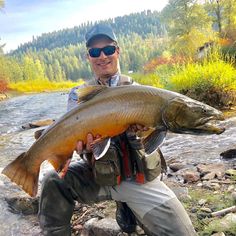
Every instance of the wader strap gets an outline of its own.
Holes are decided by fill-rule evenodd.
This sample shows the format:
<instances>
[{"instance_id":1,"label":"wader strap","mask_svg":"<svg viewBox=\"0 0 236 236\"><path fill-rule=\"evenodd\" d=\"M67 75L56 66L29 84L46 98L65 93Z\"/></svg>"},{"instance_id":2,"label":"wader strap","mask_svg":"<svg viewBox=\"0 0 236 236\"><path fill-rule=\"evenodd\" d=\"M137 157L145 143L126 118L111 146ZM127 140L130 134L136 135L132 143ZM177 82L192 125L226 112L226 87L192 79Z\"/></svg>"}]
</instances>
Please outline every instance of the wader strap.
<instances>
[{"instance_id":1,"label":"wader strap","mask_svg":"<svg viewBox=\"0 0 236 236\"><path fill-rule=\"evenodd\" d=\"M128 152L126 145L126 144L122 139L121 142L121 149L123 156L122 154L123 162L123 166L124 170L125 178L129 178L132 177L132 171L130 167L130 164Z\"/></svg>"},{"instance_id":2,"label":"wader strap","mask_svg":"<svg viewBox=\"0 0 236 236\"><path fill-rule=\"evenodd\" d=\"M136 156L135 161L136 169L135 178L136 182L140 184L144 184L145 182L145 176L143 163L141 159L140 160L138 156Z\"/></svg>"},{"instance_id":3,"label":"wader strap","mask_svg":"<svg viewBox=\"0 0 236 236\"><path fill-rule=\"evenodd\" d=\"M167 172L167 165L164 157L163 154L159 148L157 150L158 154L159 153L161 161L161 173L162 173L166 174Z\"/></svg>"},{"instance_id":4,"label":"wader strap","mask_svg":"<svg viewBox=\"0 0 236 236\"><path fill-rule=\"evenodd\" d=\"M132 78L126 75L121 74L120 76L119 74L119 81L117 85L119 86L122 85L129 85L133 83L133 82Z\"/></svg>"}]
</instances>

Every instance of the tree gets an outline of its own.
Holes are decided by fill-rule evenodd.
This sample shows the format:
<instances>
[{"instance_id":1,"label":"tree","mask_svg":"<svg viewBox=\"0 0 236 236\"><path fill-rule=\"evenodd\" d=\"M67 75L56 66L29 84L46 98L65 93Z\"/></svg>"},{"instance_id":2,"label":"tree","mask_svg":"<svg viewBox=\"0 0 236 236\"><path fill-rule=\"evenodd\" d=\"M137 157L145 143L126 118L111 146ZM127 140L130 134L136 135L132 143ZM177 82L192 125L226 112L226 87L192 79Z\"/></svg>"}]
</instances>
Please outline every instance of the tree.
<instances>
[{"instance_id":1,"label":"tree","mask_svg":"<svg viewBox=\"0 0 236 236\"><path fill-rule=\"evenodd\" d=\"M0 12L4 6L4 0L0 0ZM3 48L5 45L6 44L2 44L1 46L0 44L0 54L3 54ZM0 38L0 40L1 40L1 39Z\"/></svg>"},{"instance_id":2,"label":"tree","mask_svg":"<svg viewBox=\"0 0 236 236\"><path fill-rule=\"evenodd\" d=\"M197 51L197 48L210 39L213 35L211 28L211 23L210 18L207 13L202 4L199 4L197 0L169 0L168 5L163 9L162 14L162 19L166 24L168 33L170 37L170 47L173 52L191 56Z\"/></svg>"},{"instance_id":3,"label":"tree","mask_svg":"<svg viewBox=\"0 0 236 236\"><path fill-rule=\"evenodd\" d=\"M210 15L215 25L214 26L218 32L220 37L225 37L225 34L231 32L235 29L236 25L236 21L235 17L236 13L236 0L206 0L206 8Z\"/></svg>"}]
</instances>

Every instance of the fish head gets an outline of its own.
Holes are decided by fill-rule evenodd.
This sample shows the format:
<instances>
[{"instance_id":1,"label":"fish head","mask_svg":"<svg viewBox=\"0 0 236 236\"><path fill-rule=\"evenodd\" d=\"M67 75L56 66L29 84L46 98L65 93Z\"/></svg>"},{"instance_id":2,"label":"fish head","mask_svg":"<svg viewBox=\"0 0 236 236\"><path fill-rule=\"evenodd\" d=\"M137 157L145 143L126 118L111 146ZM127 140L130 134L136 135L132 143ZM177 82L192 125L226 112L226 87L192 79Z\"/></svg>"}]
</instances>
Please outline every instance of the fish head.
<instances>
[{"instance_id":1,"label":"fish head","mask_svg":"<svg viewBox=\"0 0 236 236\"><path fill-rule=\"evenodd\" d=\"M226 130L222 127L220 127L217 121L224 120L223 113L216 109L208 105L192 99L187 97L177 97L171 100L170 100L167 106L163 111L162 116L163 121L166 125L170 131L177 133L201 134L221 134Z\"/></svg>"}]
</instances>

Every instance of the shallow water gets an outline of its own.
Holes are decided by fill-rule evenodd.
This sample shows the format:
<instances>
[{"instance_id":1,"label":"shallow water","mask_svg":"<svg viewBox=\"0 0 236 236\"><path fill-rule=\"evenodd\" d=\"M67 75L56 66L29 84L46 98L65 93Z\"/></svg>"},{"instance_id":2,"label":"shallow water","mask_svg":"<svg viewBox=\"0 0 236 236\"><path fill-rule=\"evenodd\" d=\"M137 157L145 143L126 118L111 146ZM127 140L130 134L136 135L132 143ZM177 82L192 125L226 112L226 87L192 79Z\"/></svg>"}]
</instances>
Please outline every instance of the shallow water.
<instances>
[{"instance_id":1,"label":"shallow water","mask_svg":"<svg viewBox=\"0 0 236 236\"><path fill-rule=\"evenodd\" d=\"M16 97L0 102L0 172L9 162L17 157L21 153L27 150L34 141L34 133L36 129L28 130L23 130L21 126L33 121L50 118L55 119L65 113L66 107L67 95L59 93L52 93L48 94L35 94ZM37 216L25 216L18 214L14 214L9 211L4 197L15 197L20 195L23 196L27 196L17 185L13 184L4 176L0 174L0 226L0 236L20 236L24 235L35 236L41 235L38 223ZM41 172L40 178L42 178L42 174Z\"/></svg>"},{"instance_id":2,"label":"shallow water","mask_svg":"<svg viewBox=\"0 0 236 236\"><path fill-rule=\"evenodd\" d=\"M16 97L0 102L0 170L21 153L29 148L34 141L33 135L36 129L27 130L23 130L21 126L33 121L50 118L56 119L66 112L66 108L67 94L55 93L47 93L43 94L35 94ZM222 135L209 135L201 136L185 135L169 133L161 148L166 159L175 158L191 164L219 162L232 166L234 160L222 160L219 153L232 148L236 148L236 116L228 119L223 122L226 130ZM25 216L13 214L8 211L4 197L12 197L20 195L24 196L24 192L17 186L11 183L7 178L0 174L0 226L0 235L12 235L16 236L25 235L41 235L36 216ZM41 173L40 180L43 174L48 169L46 168Z\"/></svg>"}]
</instances>

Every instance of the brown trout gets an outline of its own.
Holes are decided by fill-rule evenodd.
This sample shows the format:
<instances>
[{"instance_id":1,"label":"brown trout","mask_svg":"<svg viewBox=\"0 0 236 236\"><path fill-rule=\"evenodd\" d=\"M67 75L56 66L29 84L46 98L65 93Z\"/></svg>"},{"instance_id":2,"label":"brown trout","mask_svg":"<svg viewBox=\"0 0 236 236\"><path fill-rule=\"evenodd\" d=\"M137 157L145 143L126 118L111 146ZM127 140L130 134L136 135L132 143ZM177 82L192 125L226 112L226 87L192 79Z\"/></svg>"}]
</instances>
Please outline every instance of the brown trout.
<instances>
[{"instance_id":1,"label":"brown trout","mask_svg":"<svg viewBox=\"0 0 236 236\"><path fill-rule=\"evenodd\" d=\"M23 190L33 197L37 194L40 166L43 161L48 160L57 171L62 169L68 159L70 159L76 147L77 140L82 140L86 144L86 138L88 133L95 135L99 134L101 137L99 141L95 141L92 148L95 158L99 158L103 155L109 146L109 142L110 138L123 133L131 124L139 124L149 128L153 131L146 137L141 138L145 152L149 154L156 150L163 141L168 130L175 133L200 134L220 134L225 130L211 121L222 120L223 116L221 112L207 105L180 94L166 90L147 86L133 85L131 86L121 86L112 88L100 86L88 86L79 90L79 97L78 106L65 114L53 124L46 129L39 138L32 145L27 152L23 153L3 169L2 173L10 178L10 180L21 186Z\"/></svg>"}]
</instances>

